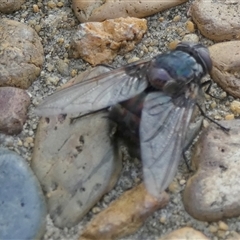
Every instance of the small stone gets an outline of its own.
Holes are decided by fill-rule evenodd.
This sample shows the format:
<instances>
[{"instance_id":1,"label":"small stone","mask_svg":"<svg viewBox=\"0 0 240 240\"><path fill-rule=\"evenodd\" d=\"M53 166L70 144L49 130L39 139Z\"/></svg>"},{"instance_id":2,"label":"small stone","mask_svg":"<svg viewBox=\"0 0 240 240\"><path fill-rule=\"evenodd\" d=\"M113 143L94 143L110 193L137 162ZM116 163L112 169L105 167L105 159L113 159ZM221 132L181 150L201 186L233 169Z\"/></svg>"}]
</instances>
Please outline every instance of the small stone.
<instances>
[{"instance_id":1,"label":"small stone","mask_svg":"<svg viewBox=\"0 0 240 240\"><path fill-rule=\"evenodd\" d=\"M180 41L179 40L175 40L173 41L168 44L168 48L171 50L174 50Z\"/></svg>"},{"instance_id":2,"label":"small stone","mask_svg":"<svg viewBox=\"0 0 240 240\"><path fill-rule=\"evenodd\" d=\"M70 75L71 73L71 77L76 77L77 73L78 73L76 69L72 69Z\"/></svg>"},{"instance_id":3,"label":"small stone","mask_svg":"<svg viewBox=\"0 0 240 240\"><path fill-rule=\"evenodd\" d=\"M239 82L240 76L240 41L231 41L227 42L224 42L212 45L209 49L211 58L213 63L213 68L211 72L211 76L215 82L221 86L226 92L235 97L240 98L240 80Z\"/></svg>"},{"instance_id":4,"label":"small stone","mask_svg":"<svg viewBox=\"0 0 240 240\"><path fill-rule=\"evenodd\" d=\"M56 76L52 76L54 77L49 77L46 79L46 83L49 85L55 84L54 85L56 86L58 83L60 79Z\"/></svg>"},{"instance_id":5,"label":"small stone","mask_svg":"<svg viewBox=\"0 0 240 240\"><path fill-rule=\"evenodd\" d=\"M180 187L177 181L172 181L168 187L168 190L173 193L179 192L180 188Z\"/></svg>"},{"instance_id":6,"label":"small stone","mask_svg":"<svg viewBox=\"0 0 240 240\"><path fill-rule=\"evenodd\" d=\"M212 109L216 108L217 104L215 101L212 101L211 105L210 105Z\"/></svg>"},{"instance_id":7,"label":"small stone","mask_svg":"<svg viewBox=\"0 0 240 240\"><path fill-rule=\"evenodd\" d=\"M130 2L127 0L115 0L117 1L108 0L101 2L97 0L89 1L85 1L73 0L72 5L74 12L76 16L80 22L99 22L103 21L107 19L113 19L121 17L133 17L140 18L148 16L180 4L187 1L185 0L181 0L161 1L161 4L157 1L139 1L133 0Z\"/></svg>"},{"instance_id":8,"label":"small stone","mask_svg":"<svg viewBox=\"0 0 240 240\"><path fill-rule=\"evenodd\" d=\"M130 190L125 192L116 200L109 205L106 209L101 212L96 216L91 221L86 227L83 231L79 239L79 240L88 239L114 239L125 236L130 235L141 227L145 219L149 216L155 211L164 207L168 203L169 199L168 193L164 192L160 195L158 199L153 197L149 195L142 183L136 187Z\"/></svg>"},{"instance_id":9,"label":"small stone","mask_svg":"<svg viewBox=\"0 0 240 240\"><path fill-rule=\"evenodd\" d=\"M183 185L187 182L186 181L185 179L181 179L179 183L181 184L179 185Z\"/></svg>"},{"instance_id":10,"label":"small stone","mask_svg":"<svg viewBox=\"0 0 240 240\"><path fill-rule=\"evenodd\" d=\"M236 233L238 232L232 231L228 234L228 235L226 239L227 240L240 240L240 234Z\"/></svg>"},{"instance_id":11,"label":"small stone","mask_svg":"<svg viewBox=\"0 0 240 240\"><path fill-rule=\"evenodd\" d=\"M185 209L192 217L202 221L220 221L225 218L236 217L240 216L240 191L239 186L240 178L239 174L240 170L240 154L239 150L240 134L240 120L233 120L231 121L224 121L218 122L223 126L230 129L227 133L214 124L212 123L208 128L203 130L196 145L192 158L193 165L196 166L197 170L195 174L188 181L183 194L183 201Z\"/></svg>"},{"instance_id":12,"label":"small stone","mask_svg":"<svg viewBox=\"0 0 240 240\"><path fill-rule=\"evenodd\" d=\"M128 61L128 63L137 62L135 61L141 60L137 57L133 57L132 59L131 57Z\"/></svg>"},{"instance_id":13,"label":"small stone","mask_svg":"<svg viewBox=\"0 0 240 240\"><path fill-rule=\"evenodd\" d=\"M160 240L170 240L177 239L186 240L193 239L210 240L202 233L201 232L189 227L183 227L185 228L178 229L174 231L159 239Z\"/></svg>"},{"instance_id":14,"label":"small stone","mask_svg":"<svg viewBox=\"0 0 240 240\"><path fill-rule=\"evenodd\" d=\"M164 17L160 17L159 20L161 22L165 21L164 20Z\"/></svg>"},{"instance_id":15,"label":"small stone","mask_svg":"<svg viewBox=\"0 0 240 240\"><path fill-rule=\"evenodd\" d=\"M41 187L37 179L24 159L14 152L1 148L0 149L0 200L0 239L41 239L41 237L45 231L46 207Z\"/></svg>"},{"instance_id":16,"label":"small stone","mask_svg":"<svg viewBox=\"0 0 240 240\"><path fill-rule=\"evenodd\" d=\"M56 3L52 2L54 1L49 1L48 3L47 1L47 6L52 9L56 8Z\"/></svg>"},{"instance_id":17,"label":"small stone","mask_svg":"<svg viewBox=\"0 0 240 240\"><path fill-rule=\"evenodd\" d=\"M21 132L24 124L27 118L27 111L28 107L30 104L30 98L26 91L18 88L10 87L0 87L0 132L2 132L8 134L17 134Z\"/></svg>"},{"instance_id":18,"label":"small stone","mask_svg":"<svg viewBox=\"0 0 240 240\"><path fill-rule=\"evenodd\" d=\"M38 5L34 4L33 6L33 10L35 13L39 12L39 8Z\"/></svg>"},{"instance_id":19,"label":"small stone","mask_svg":"<svg viewBox=\"0 0 240 240\"><path fill-rule=\"evenodd\" d=\"M161 216L159 220L161 222L159 223L165 224L167 219L166 216Z\"/></svg>"},{"instance_id":20,"label":"small stone","mask_svg":"<svg viewBox=\"0 0 240 240\"><path fill-rule=\"evenodd\" d=\"M214 225L210 225L208 229L211 233L216 233L218 231L218 227Z\"/></svg>"},{"instance_id":21,"label":"small stone","mask_svg":"<svg viewBox=\"0 0 240 240\"><path fill-rule=\"evenodd\" d=\"M57 5L57 7L61 7L59 8L63 7L64 4L62 2L58 2Z\"/></svg>"},{"instance_id":22,"label":"small stone","mask_svg":"<svg viewBox=\"0 0 240 240\"><path fill-rule=\"evenodd\" d=\"M240 101L234 100L235 101L231 102L230 107L231 110L234 114L239 115L240 113Z\"/></svg>"},{"instance_id":23,"label":"small stone","mask_svg":"<svg viewBox=\"0 0 240 240\"><path fill-rule=\"evenodd\" d=\"M25 2L25 0L2 0L0 4L0 12L8 14L13 12L19 10L21 7Z\"/></svg>"},{"instance_id":24,"label":"small stone","mask_svg":"<svg viewBox=\"0 0 240 240\"><path fill-rule=\"evenodd\" d=\"M147 23L145 19L141 19L133 18L127 17L129 18L123 18L113 19L107 20L103 22L93 22L81 24L78 31L77 31L72 40L71 45L72 54L74 58L82 58L89 63L94 65L104 63L111 62L118 53L122 54L132 50L135 46L142 38L147 29Z\"/></svg>"},{"instance_id":25,"label":"small stone","mask_svg":"<svg viewBox=\"0 0 240 240\"><path fill-rule=\"evenodd\" d=\"M203 127L206 128L211 124L205 119L203 121Z\"/></svg>"},{"instance_id":26,"label":"small stone","mask_svg":"<svg viewBox=\"0 0 240 240\"><path fill-rule=\"evenodd\" d=\"M187 31L191 33L195 32L195 27L193 22L191 21L187 21L186 23L186 27Z\"/></svg>"},{"instance_id":27,"label":"small stone","mask_svg":"<svg viewBox=\"0 0 240 240\"><path fill-rule=\"evenodd\" d=\"M219 238L224 239L225 239L226 233L226 231L220 230L218 230L217 235Z\"/></svg>"},{"instance_id":28,"label":"small stone","mask_svg":"<svg viewBox=\"0 0 240 240\"><path fill-rule=\"evenodd\" d=\"M182 16L178 15L174 17L173 20L175 22L177 22L181 20L181 17Z\"/></svg>"},{"instance_id":29,"label":"small stone","mask_svg":"<svg viewBox=\"0 0 240 240\"><path fill-rule=\"evenodd\" d=\"M229 229L228 225L224 222L223 221L219 221L218 224L220 230L227 231Z\"/></svg>"},{"instance_id":30,"label":"small stone","mask_svg":"<svg viewBox=\"0 0 240 240\"><path fill-rule=\"evenodd\" d=\"M60 58L57 62L57 63L56 67L60 74L64 76L68 76L69 74L69 67L68 63L61 59Z\"/></svg>"},{"instance_id":31,"label":"small stone","mask_svg":"<svg viewBox=\"0 0 240 240\"><path fill-rule=\"evenodd\" d=\"M199 42L199 38L198 35L191 33L190 34L186 34L183 38L182 41L189 42L198 43Z\"/></svg>"},{"instance_id":32,"label":"small stone","mask_svg":"<svg viewBox=\"0 0 240 240\"><path fill-rule=\"evenodd\" d=\"M110 138L109 133L110 129L114 128L115 124L108 119L108 110L103 110L98 112L81 117L70 115L58 115L44 118L42 117L39 124L35 138L34 151L31 164L34 171L46 192L49 213L55 225L61 227L71 227L78 223L85 215L98 201L105 193L111 190L118 179L121 169L121 151L115 150L114 137ZM65 87L90 78L110 70L102 66L89 71L84 72L67 83Z\"/></svg>"},{"instance_id":33,"label":"small stone","mask_svg":"<svg viewBox=\"0 0 240 240\"><path fill-rule=\"evenodd\" d=\"M219 41L234 40L240 39L240 25L239 10L240 2L235 0L234 4L229 4L228 1L222 1L208 0L210 1L203 0L193 1L189 12L193 20L196 24L201 33L206 37L212 40Z\"/></svg>"},{"instance_id":34,"label":"small stone","mask_svg":"<svg viewBox=\"0 0 240 240\"><path fill-rule=\"evenodd\" d=\"M225 116L225 120L233 120L235 118L234 115L235 114L229 114Z\"/></svg>"},{"instance_id":35,"label":"small stone","mask_svg":"<svg viewBox=\"0 0 240 240\"><path fill-rule=\"evenodd\" d=\"M22 23L5 18L0 20L0 46L1 50L0 67L0 86L13 86L23 88L25 89L29 87L35 79L39 76L43 62L43 49L40 38L34 29Z\"/></svg>"}]
</instances>

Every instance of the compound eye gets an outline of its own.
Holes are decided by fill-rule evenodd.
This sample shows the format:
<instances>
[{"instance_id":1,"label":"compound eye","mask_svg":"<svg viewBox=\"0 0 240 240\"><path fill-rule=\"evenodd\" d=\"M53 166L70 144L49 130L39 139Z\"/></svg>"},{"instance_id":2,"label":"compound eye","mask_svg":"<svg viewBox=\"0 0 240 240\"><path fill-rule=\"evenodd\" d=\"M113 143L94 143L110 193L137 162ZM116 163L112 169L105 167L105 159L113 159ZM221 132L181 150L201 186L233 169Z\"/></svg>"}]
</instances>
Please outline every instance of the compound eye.
<instances>
[{"instance_id":1,"label":"compound eye","mask_svg":"<svg viewBox=\"0 0 240 240\"><path fill-rule=\"evenodd\" d=\"M209 73L211 71L212 67L212 59L211 61L209 50L205 47L203 46L199 48L198 47L197 51L202 61L205 65L208 72Z\"/></svg>"},{"instance_id":2,"label":"compound eye","mask_svg":"<svg viewBox=\"0 0 240 240\"><path fill-rule=\"evenodd\" d=\"M164 86L166 83L167 82L172 79L166 70L165 70L161 68L150 68L150 69L148 73L148 78L150 83L153 87L157 89L162 90Z\"/></svg>"}]
</instances>

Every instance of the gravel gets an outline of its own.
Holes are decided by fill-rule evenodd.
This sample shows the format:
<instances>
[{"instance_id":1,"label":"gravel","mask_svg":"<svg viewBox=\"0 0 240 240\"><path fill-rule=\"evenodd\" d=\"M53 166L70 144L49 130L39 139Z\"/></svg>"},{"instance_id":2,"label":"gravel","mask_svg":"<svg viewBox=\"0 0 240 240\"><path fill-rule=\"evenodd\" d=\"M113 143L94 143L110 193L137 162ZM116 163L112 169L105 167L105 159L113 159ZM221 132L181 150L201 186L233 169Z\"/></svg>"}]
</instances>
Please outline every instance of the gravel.
<instances>
[{"instance_id":1,"label":"gravel","mask_svg":"<svg viewBox=\"0 0 240 240\"><path fill-rule=\"evenodd\" d=\"M71 38L79 24L71 9L71 1L67 1L61 0L57 1L33 0L27 0L20 11L7 15L1 14L1 18L5 17L25 23L35 29L41 38L44 49L45 61L40 77L36 80L28 90L32 99L32 103L29 110L29 117L21 134L14 136L7 136L0 134L0 145L8 148L18 153L26 159L30 164L34 143L28 139L33 138L36 131L37 125L39 119L33 114L34 107L40 102L42 98L54 92L57 87L65 83L77 74L89 68L89 64L80 59L77 60L69 58L69 45ZM124 56L117 56L111 66L117 67L125 64L135 58L144 58L153 56L157 53L166 51L170 42L177 40L181 40L187 32L185 25L188 19L186 14L192 1L188 1L187 3L147 18L149 30L142 40L132 52L128 53ZM147 220L142 228L136 234L122 239L150 239L156 239L164 234L176 229L187 225L203 232L207 236L212 239L226 239L227 237L218 236L218 232L213 230L214 226L218 228L218 224L214 223L200 222L190 217L184 210L182 200L181 191L190 175L183 162L175 179L180 183L180 187L179 191L172 193L170 202L166 208L156 212ZM84 218L80 224L70 229L59 229L54 226L49 218L47 220L47 228L44 239L78 239L79 233L88 221L101 209L106 208L110 202L120 196L122 192L137 184L138 180L142 177L141 164L130 157L124 148L123 171L116 187L110 193L106 194L103 198ZM216 119L224 119L225 115L230 113L229 106L233 98L229 96L222 100L207 98L206 103L207 114ZM237 218L225 220L229 228L226 234L232 231L240 231L240 220ZM211 94L221 96L225 93L214 84ZM195 33L203 44L212 45L213 42L202 37L197 30ZM36 4L42 12L37 12Z\"/></svg>"}]
</instances>

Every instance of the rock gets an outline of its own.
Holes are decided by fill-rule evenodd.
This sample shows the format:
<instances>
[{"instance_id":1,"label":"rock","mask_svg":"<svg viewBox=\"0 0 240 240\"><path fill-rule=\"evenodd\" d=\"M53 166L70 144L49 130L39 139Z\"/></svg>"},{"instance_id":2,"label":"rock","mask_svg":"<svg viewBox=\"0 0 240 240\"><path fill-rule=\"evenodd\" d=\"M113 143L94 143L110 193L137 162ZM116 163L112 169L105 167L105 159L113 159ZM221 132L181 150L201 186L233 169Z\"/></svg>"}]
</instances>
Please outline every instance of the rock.
<instances>
[{"instance_id":1,"label":"rock","mask_svg":"<svg viewBox=\"0 0 240 240\"><path fill-rule=\"evenodd\" d=\"M26 89L30 86L33 81L39 76L43 62L43 49L40 38L35 31L30 27L22 23L15 21L7 19L2 19L0 22L0 86L14 86Z\"/></svg>"},{"instance_id":2,"label":"rock","mask_svg":"<svg viewBox=\"0 0 240 240\"><path fill-rule=\"evenodd\" d=\"M183 37L182 41L185 42L189 42L198 43L199 42L199 38L196 34L190 33L192 34L188 34Z\"/></svg>"},{"instance_id":3,"label":"rock","mask_svg":"<svg viewBox=\"0 0 240 240\"><path fill-rule=\"evenodd\" d=\"M195 239L208 240L208 238L202 233L201 232L189 227L183 227L185 228L178 229L174 231L159 239L160 240L175 240L179 239L184 240Z\"/></svg>"},{"instance_id":4,"label":"rock","mask_svg":"<svg viewBox=\"0 0 240 240\"><path fill-rule=\"evenodd\" d=\"M240 113L240 102L236 100L235 99L232 103L231 101L230 107L231 111L236 115L239 115Z\"/></svg>"},{"instance_id":5,"label":"rock","mask_svg":"<svg viewBox=\"0 0 240 240\"><path fill-rule=\"evenodd\" d=\"M72 54L75 59L80 57L91 64L95 65L103 63L111 62L118 53L123 54L134 49L135 46L142 38L147 29L147 21L144 19L131 18L130 17L126 18L122 18L114 19L107 20L101 23L99 22L93 22L81 24L76 34L75 34L71 43Z\"/></svg>"},{"instance_id":6,"label":"rock","mask_svg":"<svg viewBox=\"0 0 240 240\"><path fill-rule=\"evenodd\" d=\"M44 233L45 229L46 209L45 202L39 182L24 159L15 153L6 149L0 148L0 214L0 239L40 239Z\"/></svg>"},{"instance_id":7,"label":"rock","mask_svg":"<svg viewBox=\"0 0 240 240\"><path fill-rule=\"evenodd\" d=\"M10 0L12 1L6 0L0 0L0 12L8 14L9 13L11 13L20 9L22 4L26 3L25 2L25 0Z\"/></svg>"},{"instance_id":8,"label":"rock","mask_svg":"<svg viewBox=\"0 0 240 240\"><path fill-rule=\"evenodd\" d=\"M221 86L224 90L233 96L239 98L240 96L240 53L240 41L231 41L229 42L225 42L212 45L214 46L209 47L210 54L213 64L213 68L211 72L211 76L215 82Z\"/></svg>"},{"instance_id":9,"label":"rock","mask_svg":"<svg viewBox=\"0 0 240 240\"><path fill-rule=\"evenodd\" d=\"M161 194L159 199L157 199L148 194L143 184L141 184L136 187L124 193L116 200L110 204L108 208L107 208L101 212L93 219L91 221L83 231L79 239L80 240L106 239L111 240L131 234L136 231L141 227L145 219L150 216L153 212L164 207L168 203L169 199L168 193L164 192Z\"/></svg>"},{"instance_id":10,"label":"rock","mask_svg":"<svg viewBox=\"0 0 240 240\"><path fill-rule=\"evenodd\" d=\"M109 0L103 1L85 1L73 0L72 5L74 12L76 16L80 22L97 21L103 21L107 19L111 19L123 17L135 17L139 18L148 16L164 10L186 2L186 0L182 0L160 1L162 2L156 1L150 1L146 0L140 1L134 1L129 2L128 0L121 0L113 1Z\"/></svg>"},{"instance_id":11,"label":"rock","mask_svg":"<svg viewBox=\"0 0 240 240\"><path fill-rule=\"evenodd\" d=\"M121 156L110 136L110 132L112 128L111 121L107 118L108 112L105 110L79 118L72 118L72 116L61 115L48 118L42 118L39 124L35 140L35 145L32 163L32 168L38 177L47 196L48 207L50 215L56 226L63 227L71 227L78 223L83 217L98 201L105 193L112 189L118 178L121 168ZM90 77L94 75L99 75L102 67L98 67L91 74L85 72L80 76L76 77L72 82Z\"/></svg>"},{"instance_id":12,"label":"rock","mask_svg":"<svg viewBox=\"0 0 240 240\"><path fill-rule=\"evenodd\" d=\"M183 196L183 201L186 211L193 217L202 221L218 221L224 218L237 217L240 215L240 191L239 187L240 175L240 154L239 150L240 142L240 120L233 120L231 121L222 121L220 122L223 126L231 128L228 133L224 132L220 128L213 124L208 128L203 131L197 144L193 156L193 166L196 166L197 171L188 181Z\"/></svg>"},{"instance_id":13,"label":"rock","mask_svg":"<svg viewBox=\"0 0 240 240\"><path fill-rule=\"evenodd\" d=\"M231 231L227 237L226 240L240 240L240 234L234 231Z\"/></svg>"},{"instance_id":14,"label":"rock","mask_svg":"<svg viewBox=\"0 0 240 240\"><path fill-rule=\"evenodd\" d=\"M234 40L240 39L240 14L239 16L240 8L240 2L236 0L232 1L218 1L212 0L208 1L204 0L195 0L192 5L189 12L193 20L196 24L201 33L206 37L212 40L217 41Z\"/></svg>"},{"instance_id":15,"label":"rock","mask_svg":"<svg viewBox=\"0 0 240 240\"><path fill-rule=\"evenodd\" d=\"M6 134L19 134L22 130L22 129L27 117L27 111L28 107L30 104L30 98L28 94L24 90L12 87L0 87L0 132L2 132Z\"/></svg>"}]
</instances>

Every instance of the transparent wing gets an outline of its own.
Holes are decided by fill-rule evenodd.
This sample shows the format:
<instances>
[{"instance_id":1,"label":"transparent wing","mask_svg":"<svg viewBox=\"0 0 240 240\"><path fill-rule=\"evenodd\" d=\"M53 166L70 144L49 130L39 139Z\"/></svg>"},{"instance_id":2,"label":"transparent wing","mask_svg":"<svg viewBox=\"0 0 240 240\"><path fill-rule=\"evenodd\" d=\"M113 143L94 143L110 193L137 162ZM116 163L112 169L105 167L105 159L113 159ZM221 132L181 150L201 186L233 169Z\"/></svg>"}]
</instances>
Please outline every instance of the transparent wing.
<instances>
[{"instance_id":1,"label":"transparent wing","mask_svg":"<svg viewBox=\"0 0 240 240\"><path fill-rule=\"evenodd\" d=\"M195 103L191 99L187 101L182 96L175 100L175 104L172 101L171 97L167 96L162 92L155 92L150 94L149 94L145 100L140 125L140 134L141 154L143 165L144 182L147 189L153 196L158 197L160 193L166 189L173 179L176 173L179 162L182 157L182 152L184 145L186 133L190 122ZM178 102L181 107L175 105Z\"/></svg>"},{"instance_id":2,"label":"transparent wing","mask_svg":"<svg viewBox=\"0 0 240 240\"><path fill-rule=\"evenodd\" d=\"M128 99L136 95L144 90L148 84L146 77L146 71L149 65L150 59L146 60L141 60L136 62L100 75L96 77L89 79L66 88L59 91L50 96L36 108L36 114L42 116L46 116L71 113L78 113L81 115L107 107Z\"/></svg>"}]
</instances>

